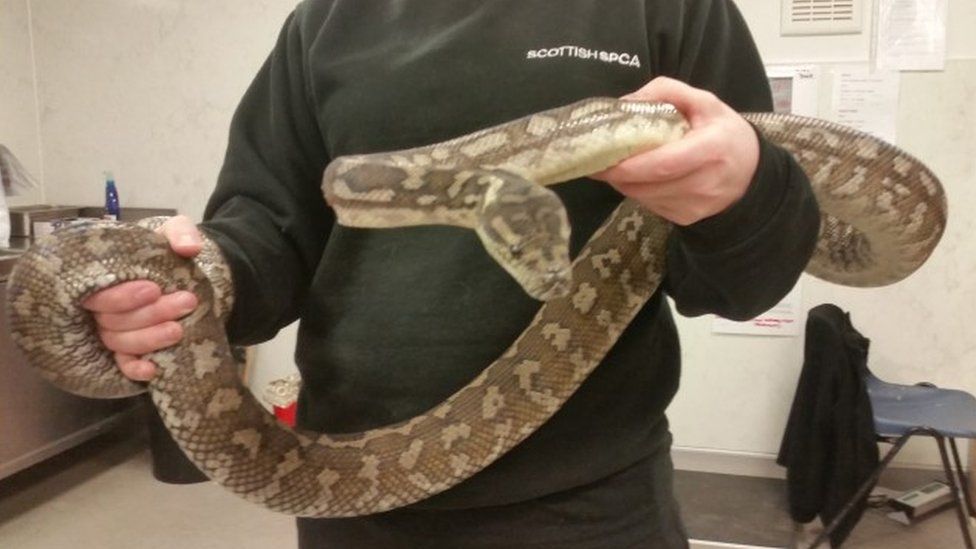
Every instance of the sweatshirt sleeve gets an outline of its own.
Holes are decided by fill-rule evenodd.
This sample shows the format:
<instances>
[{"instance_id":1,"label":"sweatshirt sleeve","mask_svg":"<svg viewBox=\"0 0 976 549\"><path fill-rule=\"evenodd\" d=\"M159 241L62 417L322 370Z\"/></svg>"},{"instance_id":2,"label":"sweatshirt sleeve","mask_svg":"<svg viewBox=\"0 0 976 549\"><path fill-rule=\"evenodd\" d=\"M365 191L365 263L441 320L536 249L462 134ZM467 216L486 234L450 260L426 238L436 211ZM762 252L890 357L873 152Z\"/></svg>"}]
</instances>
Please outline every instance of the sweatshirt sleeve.
<instances>
[{"instance_id":1,"label":"sweatshirt sleeve","mask_svg":"<svg viewBox=\"0 0 976 549\"><path fill-rule=\"evenodd\" d=\"M226 157L215 189L206 208L201 229L217 243L230 266L235 289L235 305L227 326L232 342L249 344L269 339L282 327L296 318L334 220L320 192L320 178L328 159L312 104L306 69L307 63L299 6L286 22L275 47L245 94L232 120Z\"/></svg>"},{"instance_id":2,"label":"sweatshirt sleeve","mask_svg":"<svg viewBox=\"0 0 976 549\"><path fill-rule=\"evenodd\" d=\"M668 248L668 273L665 288L674 299L678 311L687 316L713 313L732 319L749 319L770 308L792 288L811 256L819 229L820 214L807 177L789 153L760 136L760 159L755 175L743 197L723 212L672 232ZM660 29L651 32L659 39L657 63L660 72L712 92L737 111L770 111L772 107L771 93L759 54L742 16L731 0L687 0L673 3L682 30ZM661 18L674 22L674 17Z\"/></svg>"}]
</instances>

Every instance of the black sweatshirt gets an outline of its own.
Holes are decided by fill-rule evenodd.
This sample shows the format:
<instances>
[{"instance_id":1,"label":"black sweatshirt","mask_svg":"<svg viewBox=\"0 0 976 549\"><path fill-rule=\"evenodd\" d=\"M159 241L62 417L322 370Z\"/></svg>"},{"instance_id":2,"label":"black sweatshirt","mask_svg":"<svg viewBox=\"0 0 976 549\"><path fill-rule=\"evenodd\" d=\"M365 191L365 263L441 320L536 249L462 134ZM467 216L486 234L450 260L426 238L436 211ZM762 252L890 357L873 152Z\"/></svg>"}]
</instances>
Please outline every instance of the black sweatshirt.
<instances>
[{"instance_id":1,"label":"black sweatshirt","mask_svg":"<svg viewBox=\"0 0 976 549\"><path fill-rule=\"evenodd\" d=\"M329 160L340 155L400 149L432 143L590 96L619 96L639 88L655 76L668 75L709 90L739 111L770 110L771 100L763 67L741 15L728 0L307 0L288 19L276 47L247 92L233 120L226 161L206 213L205 230L218 241L231 264L238 297L228 328L236 343L262 342L295 318L301 318L296 358L304 380L299 406L299 423L319 431L346 432L383 426L424 412L470 381L515 339L539 307L486 253L472 231L442 226L371 230L340 227L320 194L320 177ZM820 218L806 178L787 153L762 140L760 167L744 198L723 213L675 231L669 244L667 281L636 318L602 364L548 424L485 471L420 506L454 508L510 503L603 479L668 444L664 411L678 387L680 350L665 291L685 315L713 313L736 319L752 317L770 307L792 287L811 254ZM575 254L622 198L605 183L582 179L554 186L567 207L573 227L572 249Z\"/></svg>"}]
</instances>

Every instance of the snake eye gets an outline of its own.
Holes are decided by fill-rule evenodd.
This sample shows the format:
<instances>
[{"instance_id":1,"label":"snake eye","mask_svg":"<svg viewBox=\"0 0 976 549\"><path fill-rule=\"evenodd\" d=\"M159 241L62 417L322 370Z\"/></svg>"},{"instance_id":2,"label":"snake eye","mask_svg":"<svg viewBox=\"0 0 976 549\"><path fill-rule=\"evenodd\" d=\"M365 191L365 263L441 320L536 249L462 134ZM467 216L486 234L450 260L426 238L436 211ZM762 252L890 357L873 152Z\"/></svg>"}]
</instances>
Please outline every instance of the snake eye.
<instances>
[{"instance_id":1,"label":"snake eye","mask_svg":"<svg viewBox=\"0 0 976 549\"><path fill-rule=\"evenodd\" d=\"M519 243L509 245L509 252L512 257L516 259L520 258L524 250L523 244Z\"/></svg>"}]
</instances>

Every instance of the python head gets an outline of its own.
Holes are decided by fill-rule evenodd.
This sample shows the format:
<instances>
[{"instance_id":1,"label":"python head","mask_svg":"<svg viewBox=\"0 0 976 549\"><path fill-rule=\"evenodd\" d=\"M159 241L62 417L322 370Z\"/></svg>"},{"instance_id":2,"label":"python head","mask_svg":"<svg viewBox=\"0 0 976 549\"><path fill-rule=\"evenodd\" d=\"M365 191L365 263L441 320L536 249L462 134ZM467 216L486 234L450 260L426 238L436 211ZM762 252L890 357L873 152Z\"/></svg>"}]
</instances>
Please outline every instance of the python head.
<instances>
[{"instance_id":1,"label":"python head","mask_svg":"<svg viewBox=\"0 0 976 549\"><path fill-rule=\"evenodd\" d=\"M570 289L571 277L571 263L569 250L570 226L565 208L556 194L549 189L508 172L493 172L484 177L484 181L489 187L483 198L476 232L490 255L500 265L534 298L543 301L566 295Z\"/></svg>"}]
</instances>

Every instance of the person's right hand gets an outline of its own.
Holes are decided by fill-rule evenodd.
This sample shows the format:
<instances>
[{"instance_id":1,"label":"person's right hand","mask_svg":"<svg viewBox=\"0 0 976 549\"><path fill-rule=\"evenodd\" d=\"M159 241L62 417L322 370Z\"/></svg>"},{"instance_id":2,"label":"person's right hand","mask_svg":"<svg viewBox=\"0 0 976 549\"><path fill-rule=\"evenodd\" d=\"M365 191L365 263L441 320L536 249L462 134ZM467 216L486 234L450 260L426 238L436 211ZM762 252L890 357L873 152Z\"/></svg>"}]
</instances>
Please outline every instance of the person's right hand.
<instances>
[{"instance_id":1,"label":"person's right hand","mask_svg":"<svg viewBox=\"0 0 976 549\"><path fill-rule=\"evenodd\" d=\"M140 280L123 283L96 293L84 301L83 307L93 313L101 340L106 347L114 352L118 367L125 376L136 381L148 381L156 374L155 364L141 356L177 343L182 338L183 330L177 320L190 313L197 306L197 297L191 292L179 291L164 295L158 285L148 280ZM200 252L203 242L201 234L193 222L187 216L175 216L166 221L157 231L164 235L174 251L183 257L193 257Z\"/></svg>"}]
</instances>

